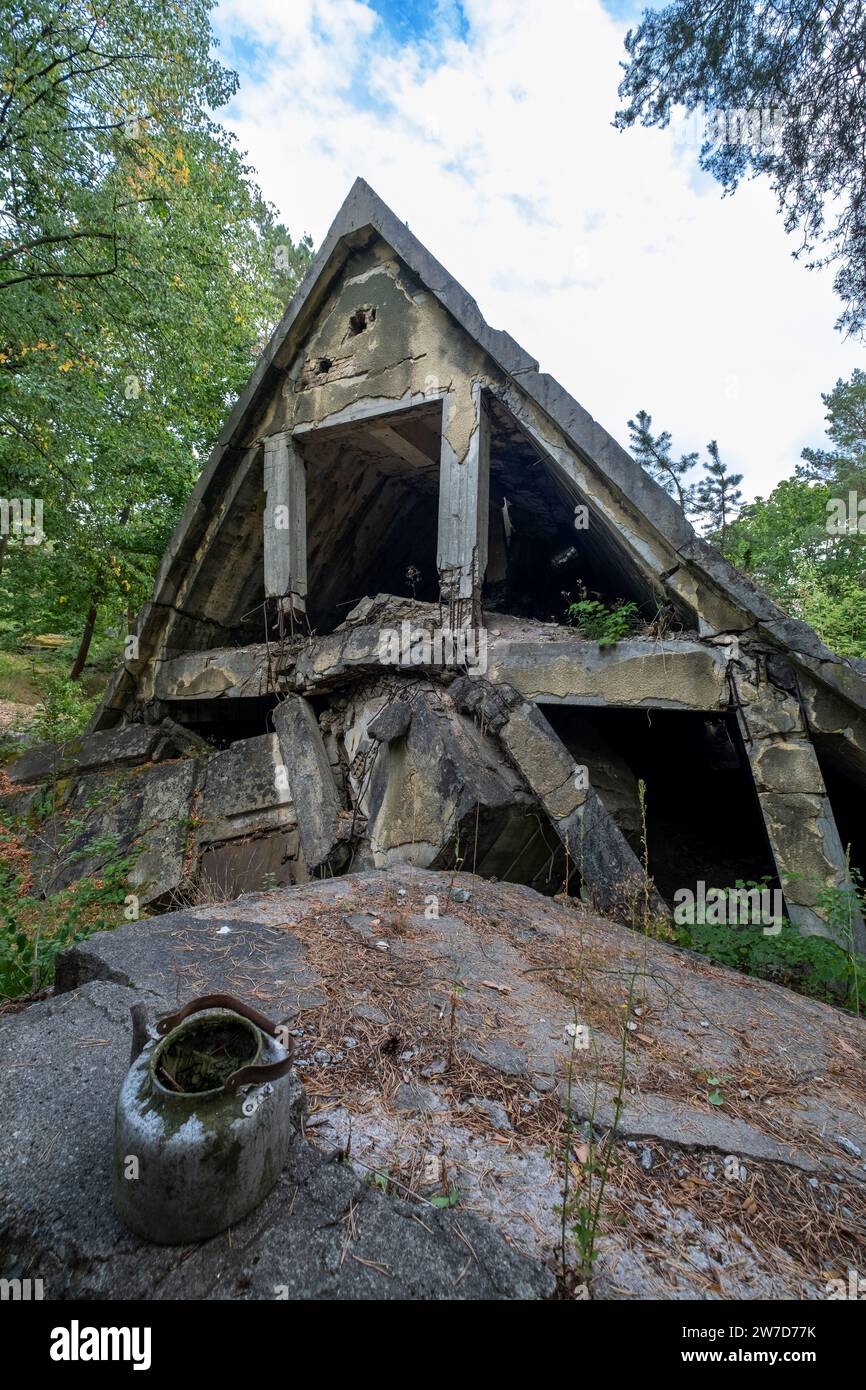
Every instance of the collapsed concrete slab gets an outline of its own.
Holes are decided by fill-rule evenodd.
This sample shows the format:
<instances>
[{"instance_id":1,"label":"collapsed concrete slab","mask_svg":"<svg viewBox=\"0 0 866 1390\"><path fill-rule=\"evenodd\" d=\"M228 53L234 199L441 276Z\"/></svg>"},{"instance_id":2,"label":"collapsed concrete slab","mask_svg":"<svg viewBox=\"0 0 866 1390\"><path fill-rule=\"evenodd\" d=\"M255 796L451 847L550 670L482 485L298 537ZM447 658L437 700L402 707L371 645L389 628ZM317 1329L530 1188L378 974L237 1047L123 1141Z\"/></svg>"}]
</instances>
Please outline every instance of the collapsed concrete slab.
<instances>
[{"instance_id":1,"label":"collapsed concrete slab","mask_svg":"<svg viewBox=\"0 0 866 1390\"><path fill-rule=\"evenodd\" d=\"M642 910L662 919L669 915L667 905L654 889L646 871L614 818L589 782L588 765L578 765L539 708L524 700L512 687L462 679L454 687L454 698L495 730L507 754L545 810L566 851L567 879L574 870L583 895L596 909L635 923Z\"/></svg>"},{"instance_id":2,"label":"collapsed concrete slab","mask_svg":"<svg viewBox=\"0 0 866 1390\"><path fill-rule=\"evenodd\" d=\"M375 687L353 696L346 718L345 746L353 794L365 820L372 861L378 868L407 861L423 866L468 864L481 873L505 877L517 862L527 882L542 870L551 856L542 839L537 845L536 803L495 741L457 710L449 692L429 682L413 681L389 691Z\"/></svg>"},{"instance_id":3,"label":"collapsed concrete slab","mask_svg":"<svg viewBox=\"0 0 866 1390\"><path fill-rule=\"evenodd\" d=\"M289 695L276 709L274 720L280 751L283 779L295 805L304 857L309 871L314 871L333 858L337 869L346 856L336 854L341 828L342 805L338 796L325 747L314 710L308 701L299 696Z\"/></svg>"}]
</instances>

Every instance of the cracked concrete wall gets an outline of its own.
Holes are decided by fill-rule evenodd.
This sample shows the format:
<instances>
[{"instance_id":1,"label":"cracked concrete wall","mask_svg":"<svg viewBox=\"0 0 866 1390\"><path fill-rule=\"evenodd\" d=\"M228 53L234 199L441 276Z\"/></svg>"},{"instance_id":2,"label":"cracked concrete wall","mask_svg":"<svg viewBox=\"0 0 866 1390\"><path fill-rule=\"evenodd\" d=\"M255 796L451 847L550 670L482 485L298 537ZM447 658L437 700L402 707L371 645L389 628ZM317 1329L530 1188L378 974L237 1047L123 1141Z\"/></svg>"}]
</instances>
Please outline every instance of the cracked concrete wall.
<instances>
[{"instance_id":1,"label":"cracked concrete wall","mask_svg":"<svg viewBox=\"0 0 866 1390\"><path fill-rule=\"evenodd\" d=\"M381 238L351 258L319 314L315 326L293 358L269 414L255 426L258 437L285 429L334 425L349 422L358 403L367 399L387 405L410 405L444 396L465 381L487 375L486 355L452 320L436 299L418 281ZM458 458L466 455L473 426L468 408L457 412L448 427L449 440ZM353 329L364 315L364 328Z\"/></svg>"}]
</instances>

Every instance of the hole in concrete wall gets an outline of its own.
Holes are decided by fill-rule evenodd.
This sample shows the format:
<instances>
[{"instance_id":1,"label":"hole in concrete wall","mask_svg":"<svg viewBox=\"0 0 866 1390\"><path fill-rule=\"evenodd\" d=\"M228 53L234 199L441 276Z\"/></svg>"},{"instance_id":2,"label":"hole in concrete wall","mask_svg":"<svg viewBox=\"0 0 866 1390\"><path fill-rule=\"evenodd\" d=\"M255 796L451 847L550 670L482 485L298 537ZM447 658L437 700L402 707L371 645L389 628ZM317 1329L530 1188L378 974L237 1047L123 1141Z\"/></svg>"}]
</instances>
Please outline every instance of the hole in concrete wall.
<instances>
[{"instance_id":1,"label":"hole in concrete wall","mask_svg":"<svg viewBox=\"0 0 866 1390\"><path fill-rule=\"evenodd\" d=\"M218 748L225 748L236 741L274 732L272 713L278 702L278 695L267 696L175 701L166 702L166 711L171 719L199 734Z\"/></svg>"},{"instance_id":2,"label":"hole in concrete wall","mask_svg":"<svg viewBox=\"0 0 866 1390\"><path fill-rule=\"evenodd\" d=\"M639 857L641 827L636 780L646 781L647 833L650 871L661 894L670 901L676 889L692 887L701 879L710 887L733 886L737 879L759 880L766 874L777 887L776 871L739 731L732 716L685 711L600 709L545 705L543 711L578 763L587 765L591 782Z\"/></svg>"},{"instance_id":3,"label":"hole in concrete wall","mask_svg":"<svg viewBox=\"0 0 866 1390\"><path fill-rule=\"evenodd\" d=\"M490 496L488 554L484 601L489 610L548 621L564 622L567 605L578 597L579 586L611 607L618 601L636 602L644 619L653 620L659 604L652 587L599 514L590 508L588 528L578 529L575 524L577 499L500 401L490 401ZM684 611L672 622L672 629L694 624L692 615Z\"/></svg>"},{"instance_id":4,"label":"hole in concrete wall","mask_svg":"<svg viewBox=\"0 0 866 1390\"><path fill-rule=\"evenodd\" d=\"M580 876L573 862L567 863L564 848L548 817L539 808L523 809L517 806L495 809L485 808L478 814L472 814L461 828L459 839L452 840L431 864L432 868L448 869L454 866L458 853L462 856L462 870L487 878L527 885L549 897L566 891L573 896L580 896Z\"/></svg>"},{"instance_id":5,"label":"hole in concrete wall","mask_svg":"<svg viewBox=\"0 0 866 1390\"><path fill-rule=\"evenodd\" d=\"M441 405L372 418L338 431L323 433L304 443L307 480L308 585L307 606L311 627L320 634L332 631L362 598L384 592L431 602L438 601L437 543Z\"/></svg>"},{"instance_id":6,"label":"hole in concrete wall","mask_svg":"<svg viewBox=\"0 0 866 1390\"><path fill-rule=\"evenodd\" d=\"M350 316L348 336L353 337L362 333L376 320L376 310L374 306L360 307Z\"/></svg>"}]
</instances>

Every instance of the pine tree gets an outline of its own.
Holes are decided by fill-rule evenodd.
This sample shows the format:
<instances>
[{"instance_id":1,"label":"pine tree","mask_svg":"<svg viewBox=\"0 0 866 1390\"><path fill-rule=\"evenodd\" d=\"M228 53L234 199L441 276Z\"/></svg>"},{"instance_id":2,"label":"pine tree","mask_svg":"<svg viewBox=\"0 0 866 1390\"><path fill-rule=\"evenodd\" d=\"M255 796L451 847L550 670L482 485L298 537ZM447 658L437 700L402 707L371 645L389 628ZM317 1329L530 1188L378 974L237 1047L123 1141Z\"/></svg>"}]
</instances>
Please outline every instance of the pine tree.
<instances>
[{"instance_id":1,"label":"pine tree","mask_svg":"<svg viewBox=\"0 0 866 1390\"><path fill-rule=\"evenodd\" d=\"M677 502L684 514L689 515L694 508L695 498L694 484L684 484L685 475L698 463L698 453L683 454L677 461L671 455L671 434L665 430L655 439L651 432L652 416L641 409L634 418L628 421L632 450L635 458L644 468Z\"/></svg>"},{"instance_id":2,"label":"pine tree","mask_svg":"<svg viewBox=\"0 0 866 1390\"><path fill-rule=\"evenodd\" d=\"M710 538L723 554L727 554L728 530L735 519L743 502L743 497L738 485L743 481L743 475L729 473L728 467L720 458L717 441L711 440L706 447L710 459L702 464L706 477L697 485L695 510L698 517L705 521L710 531Z\"/></svg>"}]
</instances>

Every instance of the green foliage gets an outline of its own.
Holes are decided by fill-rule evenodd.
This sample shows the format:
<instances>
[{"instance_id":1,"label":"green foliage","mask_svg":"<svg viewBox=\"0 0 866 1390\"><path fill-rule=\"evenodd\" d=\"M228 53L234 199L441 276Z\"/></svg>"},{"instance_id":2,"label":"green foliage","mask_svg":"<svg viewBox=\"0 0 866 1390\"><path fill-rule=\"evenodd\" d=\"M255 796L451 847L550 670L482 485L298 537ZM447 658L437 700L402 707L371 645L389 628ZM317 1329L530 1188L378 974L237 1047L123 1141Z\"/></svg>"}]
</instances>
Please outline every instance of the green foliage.
<instances>
[{"instance_id":1,"label":"green foliage","mask_svg":"<svg viewBox=\"0 0 866 1390\"><path fill-rule=\"evenodd\" d=\"M728 535L730 526L742 502L742 494L739 487L744 475L730 473L726 464L721 460L717 442L712 439L707 446L709 461L703 464L705 475L696 488L695 514L706 523L712 540L723 554L728 554Z\"/></svg>"},{"instance_id":2,"label":"green foliage","mask_svg":"<svg viewBox=\"0 0 866 1390\"><path fill-rule=\"evenodd\" d=\"M459 1188L451 1188L446 1195L435 1195L429 1199L431 1206L438 1208L451 1208L457 1206L461 1197L461 1192Z\"/></svg>"},{"instance_id":3,"label":"green foliage","mask_svg":"<svg viewBox=\"0 0 866 1390\"><path fill-rule=\"evenodd\" d=\"M609 607L599 600L584 597L570 604L565 612L568 620L588 638L597 641L600 648L610 647L626 637L634 630L639 618L637 605L632 602L625 602Z\"/></svg>"},{"instance_id":4,"label":"green foliage","mask_svg":"<svg viewBox=\"0 0 866 1390\"><path fill-rule=\"evenodd\" d=\"M0 996L18 996L48 987L53 983L54 965L58 952L96 931L114 929L124 918L130 868L140 849L133 847L119 854L119 835L114 831L100 833L106 813L127 795L124 775L102 780L99 790L73 809L65 803L56 782L43 785L25 817L17 817L0 808ZM34 831L39 831L45 873L52 877L86 860L89 870L64 888L43 897L31 871L31 849ZM52 705L52 717L61 729L75 713L75 705L60 701Z\"/></svg>"},{"instance_id":5,"label":"green foliage","mask_svg":"<svg viewBox=\"0 0 866 1390\"><path fill-rule=\"evenodd\" d=\"M10 842L9 833L0 826L0 997L16 997L50 987L53 982L55 962L59 953L96 931L112 929L122 920L123 902L128 891L126 881L129 862L119 860L102 870L99 878L83 879L69 888L46 898L35 897L30 890L28 876L14 861L10 863L3 852Z\"/></svg>"},{"instance_id":6,"label":"green foliage","mask_svg":"<svg viewBox=\"0 0 866 1390\"><path fill-rule=\"evenodd\" d=\"M673 458L671 433L665 430L657 436L652 435L652 415L641 409L628 423L632 452L636 460L677 502L684 514L696 521L704 521L710 540L727 555L729 528L743 502L739 487L743 475L729 473L727 465L721 460L717 441L711 439L706 447L708 458L700 463L705 476L687 482L687 477L699 464L699 453L693 452Z\"/></svg>"},{"instance_id":7,"label":"green foliage","mask_svg":"<svg viewBox=\"0 0 866 1390\"><path fill-rule=\"evenodd\" d=\"M816 580L812 582L806 577L801 601L804 618L818 633L831 649L843 655L866 658L866 586L860 585L852 577L840 576L829 591Z\"/></svg>"},{"instance_id":8,"label":"green foliage","mask_svg":"<svg viewBox=\"0 0 866 1390\"><path fill-rule=\"evenodd\" d=\"M866 205L866 86L863 81L862 56L866 43L866 18L862 4L847 0L816 4L809 0L785 0L772 4L719 4L706 0L677 0L659 9L645 9L639 26L626 35L627 61L619 95L629 103L616 114L616 126L667 126L675 107L719 113L718 131L708 131L700 152L700 164L730 193L750 174L768 177L788 232L799 231L797 255L815 252L811 265L837 262L835 288L845 306L837 326L860 334L866 324ZM752 112L763 133L743 133L735 116L737 112Z\"/></svg>"},{"instance_id":9,"label":"green foliage","mask_svg":"<svg viewBox=\"0 0 866 1390\"><path fill-rule=\"evenodd\" d=\"M705 1088L707 1102L714 1107L722 1107L725 1102L725 1096L722 1087L733 1078L728 1075L717 1076L706 1072L699 1072L698 1076Z\"/></svg>"},{"instance_id":10,"label":"green foliage","mask_svg":"<svg viewBox=\"0 0 866 1390\"><path fill-rule=\"evenodd\" d=\"M729 558L763 586L785 611L811 624L830 648L846 656L866 657L866 536L856 526L837 534L827 533L828 503L835 498L848 502L849 492L866 501L866 374L857 370L848 382L840 381L822 398L826 407L827 432L833 446L830 450L805 449L795 477L782 481L766 499L760 497L744 507L729 531Z\"/></svg>"},{"instance_id":11,"label":"green foliage","mask_svg":"<svg viewBox=\"0 0 866 1390\"><path fill-rule=\"evenodd\" d=\"M41 695L30 730L36 739L56 743L63 743L82 734L94 709L94 700L88 697L80 685L64 674L58 673L46 678Z\"/></svg>"},{"instance_id":12,"label":"green foliage","mask_svg":"<svg viewBox=\"0 0 866 1390\"><path fill-rule=\"evenodd\" d=\"M714 440L708 444L703 479L689 483L685 476L698 459L695 454L672 458L670 433L652 436L652 417L642 410L629 423L634 458L677 500L687 514L707 525L707 537L733 563L764 588L785 612L810 624L833 650L844 656L866 657L866 525L860 530L857 516L850 516L848 529L837 533L828 532L828 503L837 498L848 507L851 492L859 502L866 501L866 373L856 369L849 381L838 381L832 391L824 395L828 435L833 447L828 450L805 448L794 476L780 482L769 496L743 505L739 486L743 476L729 473Z\"/></svg>"},{"instance_id":13,"label":"green foliage","mask_svg":"<svg viewBox=\"0 0 866 1390\"><path fill-rule=\"evenodd\" d=\"M831 940L817 936L804 936L788 922L777 935L765 935L762 926L740 926L699 924L675 927L675 938L677 943L751 976L772 981L802 993L858 1012L866 981L866 956L848 952Z\"/></svg>"},{"instance_id":14,"label":"green foliage","mask_svg":"<svg viewBox=\"0 0 866 1390\"><path fill-rule=\"evenodd\" d=\"M698 464L697 452L681 455L677 461L671 456L671 434L666 430L654 438L652 434L652 417L645 410L639 410L635 418L628 421L632 452L635 458L644 468L677 502L683 512L688 515L693 511L695 499L695 485L685 483L685 476Z\"/></svg>"},{"instance_id":15,"label":"green foliage","mask_svg":"<svg viewBox=\"0 0 866 1390\"><path fill-rule=\"evenodd\" d=\"M309 241L295 245L264 202L236 145L210 114L234 95L238 79L213 59L209 0L62 3L58 0L11 1L0 34L5 99L0 105L0 496L43 499L45 540L34 546L12 536L0 544L0 608L12 636L49 630L80 639L87 613L95 609L97 640L111 627L125 636L130 617L149 594L165 545L227 412L310 258Z\"/></svg>"}]
</instances>

